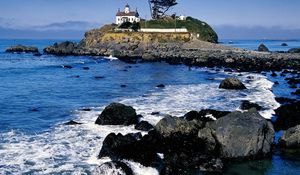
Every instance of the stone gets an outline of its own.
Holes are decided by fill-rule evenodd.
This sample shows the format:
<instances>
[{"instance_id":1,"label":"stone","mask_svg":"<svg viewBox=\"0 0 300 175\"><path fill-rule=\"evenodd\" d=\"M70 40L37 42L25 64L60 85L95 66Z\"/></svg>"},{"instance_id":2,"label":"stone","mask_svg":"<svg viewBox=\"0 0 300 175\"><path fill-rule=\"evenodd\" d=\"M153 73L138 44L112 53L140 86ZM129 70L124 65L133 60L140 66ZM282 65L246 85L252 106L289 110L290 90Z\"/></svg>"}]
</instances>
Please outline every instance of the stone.
<instances>
[{"instance_id":1,"label":"stone","mask_svg":"<svg viewBox=\"0 0 300 175\"><path fill-rule=\"evenodd\" d=\"M261 52L269 52L269 50L264 44L260 44L258 48L258 51Z\"/></svg>"},{"instance_id":2,"label":"stone","mask_svg":"<svg viewBox=\"0 0 300 175\"><path fill-rule=\"evenodd\" d=\"M229 111L219 111L211 109L204 109L200 111L191 111L184 115L184 118L189 121L195 120L199 120L203 122L215 121L214 120L213 118L218 119L230 113Z\"/></svg>"},{"instance_id":3,"label":"stone","mask_svg":"<svg viewBox=\"0 0 300 175\"><path fill-rule=\"evenodd\" d=\"M285 130L282 136L279 141L280 146L285 147L283 148L294 149L300 148L300 125L297 125L297 126L290 128L286 131Z\"/></svg>"},{"instance_id":4,"label":"stone","mask_svg":"<svg viewBox=\"0 0 300 175\"><path fill-rule=\"evenodd\" d=\"M146 121L142 121L140 122L137 124L136 124L135 128L136 130L147 131L154 129L154 128L151 124Z\"/></svg>"},{"instance_id":5,"label":"stone","mask_svg":"<svg viewBox=\"0 0 300 175\"><path fill-rule=\"evenodd\" d=\"M285 47L289 45L287 43L283 43L282 42L281 46Z\"/></svg>"},{"instance_id":6,"label":"stone","mask_svg":"<svg viewBox=\"0 0 300 175\"><path fill-rule=\"evenodd\" d=\"M229 77L231 78L226 78L226 79L222 81L219 87L221 89L239 90L247 89L243 83L238 79L234 77Z\"/></svg>"},{"instance_id":7,"label":"stone","mask_svg":"<svg viewBox=\"0 0 300 175\"><path fill-rule=\"evenodd\" d=\"M260 158L268 155L271 151L274 140L275 133L272 124L265 119L258 113L256 109L252 109L247 112L242 113L240 112L233 112L219 119L213 124L211 126L215 131L215 137L219 144L220 148L220 154L221 158L230 159L239 159L256 158Z\"/></svg>"},{"instance_id":8,"label":"stone","mask_svg":"<svg viewBox=\"0 0 300 175\"><path fill-rule=\"evenodd\" d=\"M79 125L83 124L72 120L66 123L63 124L65 125Z\"/></svg>"},{"instance_id":9,"label":"stone","mask_svg":"<svg viewBox=\"0 0 300 175\"><path fill-rule=\"evenodd\" d=\"M31 53L38 54L39 52L38 48L36 47L27 46L21 45L18 45L14 46L9 47L11 48L6 49L6 51L4 52L11 53Z\"/></svg>"},{"instance_id":10,"label":"stone","mask_svg":"<svg viewBox=\"0 0 300 175\"><path fill-rule=\"evenodd\" d=\"M135 109L130 106L127 106L123 104L119 103L112 103L106 107L98 117L95 123L101 125L128 125L137 124L138 122L138 118Z\"/></svg>"},{"instance_id":11,"label":"stone","mask_svg":"<svg viewBox=\"0 0 300 175\"><path fill-rule=\"evenodd\" d=\"M300 101L289 104L283 105L277 109L275 111L277 118L273 123L274 127L276 131L284 130L288 130L287 129L295 126L300 125Z\"/></svg>"},{"instance_id":12,"label":"stone","mask_svg":"<svg viewBox=\"0 0 300 175\"><path fill-rule=\"evenodd\" d=\"M112 162L107 162L97 167L93 170L92 174L97 175L97 174L100 175L134 175L133 171L132 170L126 163L119 161L110 161Z\"/></svg>"},{"instance_id":13,"label":"stone","mask_svg":"<svg viewBox=\"0 0 300 175\"><path fill-rule=\"evenodd\" d=\"M292 48L288 50L288 53L300 53L300 48Z\"/></svg>"},{"instance_id":14,"label":"stone","mask_svg":"<svg viewBox=\"0 0 300 175\"><path fill-rule=\"evenodd\" d=\"M159 88L165 88L165 85L164 84L160 84L155 87Z\"/></svg>"},{"instance_id":15,"label":"stone","mask_svg":"<svg viewBox=\"0 0 300 175\"><path fill-rule=\"evenodd\" d=\"M245 101L242 101L242 103L240 107L240 109L244 110L248 110L252 108L255 108L256 110L260 110L263 108L261 106L255 103L253 103L247 100L243 100Z\"/></svg>"},{"instance_id":16,"label":"stone","mask_svg":"<svg viewBox=\"0 0 300 175\"><path fill-rule=\"evenodd\" d=\"M44 50L45 53L48 54L56 55L61 56L70 55L74 55L75 53L76 48L77 50L78 44L73 42L67 41L64 42L60 43L56 43L52 46L46 47Z\"/></svg>"}]
</instances>

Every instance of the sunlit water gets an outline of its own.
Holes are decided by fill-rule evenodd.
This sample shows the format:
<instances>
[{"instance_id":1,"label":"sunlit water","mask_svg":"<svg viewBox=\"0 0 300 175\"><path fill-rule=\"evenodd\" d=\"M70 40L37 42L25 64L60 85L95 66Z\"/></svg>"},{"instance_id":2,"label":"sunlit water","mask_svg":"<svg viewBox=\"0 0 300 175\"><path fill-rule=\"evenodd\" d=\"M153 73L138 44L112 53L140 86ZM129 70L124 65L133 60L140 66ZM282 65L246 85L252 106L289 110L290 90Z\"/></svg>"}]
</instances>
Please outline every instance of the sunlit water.
<instances>
[{"instance_id":1,"label":"sunlit water","mask_svg":"<svg viewBox=\"0 0 300 175\"><path fill-rule=\"evenodd\" d=\"M129 64L116 60L111 61L101 57L60 57L44 55L40 57L35 57L30 54L8 54L4 53L5 48L14 44L20 44L34 45L42 48L55 42L48 40L0 40L0 105L0 174L97 174L95 168L109 159L97 159L103 140L109 133L113 132L125 134L139 131L135 130L133 126L103 126L95 125L94 122L105 106L112 102L120 102L134 107L138 114L144 115L143 119L155 125L165 114L180 116L191 110L212 109L233 111L238 109L242 100L249 100L259 104L265 109L260 113L266 118L271 118L274 110L280 106L275 100L275 96L291 97L290 90L281 77L273 78L258 74L242 73L239 77L249 89L241 91L231 91L218 89L219 82L227 76L238 76L238 73L218 72L212 69L202 68L189 68L182 65L176 66L163 63L147 63ZM283 171L295 173L300 170L298 161L283 158L279 155L275 155L272 160L266 160L262 168L256 171L260 173L275 174ZM156 169L144 167L137 163L126 161L136 174L157 174ZM242 164L238 164L229 168L228 173L238 171L246 167L250 168L247 172L252 173L251 167L258 162L249 162ZM62 124L70 120L76 120L84 125L68 126ZM71 65L73 69L63 69L62 65ZM162 89L155 87L161 83L167 86ZM158 117L150 114L157 111L161 113ZM274 86L273 81L280 81L280 86ZM82 111L83 108L89 108L93 111ZM104 76L101 80L94 77ZM83 67L89 67L89 70L84 70ZM126 89L120 86L127 85Z\"/></svg>"}]
</instances>

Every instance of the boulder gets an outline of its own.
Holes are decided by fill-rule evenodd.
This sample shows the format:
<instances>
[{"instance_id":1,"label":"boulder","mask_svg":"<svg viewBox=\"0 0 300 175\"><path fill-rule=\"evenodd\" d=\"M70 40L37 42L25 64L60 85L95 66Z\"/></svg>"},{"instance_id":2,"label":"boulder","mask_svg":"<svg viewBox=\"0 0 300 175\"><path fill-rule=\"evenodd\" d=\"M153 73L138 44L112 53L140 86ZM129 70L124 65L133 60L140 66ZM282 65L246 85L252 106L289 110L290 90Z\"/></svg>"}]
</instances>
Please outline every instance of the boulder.
<instances>
[{"instance_id":1,"label":"boulder","mask_svg":"<svg viewBox=\"0 0 300 175\"><path fill-rule=\"evenodd\" d=\"M138 130L144 131L148 131L154 128L151 124L146 121L143 121L139 122L137 125L136 123L135 129Z\"/></svg>"},{"instance_id":2,"label":"boulder","mask_svg":"<svg viewBox=\"0 0 300 175\"><path fill-rule=\"evenodd\" d=\"M287 43L283 43L282 42L281 46L285 47L289 45Z\"/></svg>"},{"instance_id":3,"label":"boulder","mask_svg":"<svg viewBox=\"0 0 300 175\"><path fill-rule=\"evenodd\" d=\"M112 162L107 162L94 169L92 174L107 175L134 175L133 171L132 170L126 163L119 161L110 161Z\"/></svg>"},{"instance_id":4,"label":"boulder","mask_svg":"<svg viewBox=\"0 0 300 175\"><path fill-rule=\"evenodd\" d=\"M236 159L259 158L268 155L271 151L274 139L274 130L272 124L265 119L258 113L256 109L252 109L247 112L242 113L240 112L233 112L219 119L214 123L210 126L215 130L214 133L215 137L219 144L220 148L220 154L221 158L230 159Z\"/></svg>"},{"instance_id":5,"label":"boulder","mask_svg":"<svg viewBox=\"0 0 300 175\"><path fill-rule=\"evenodd\" d=\"M222 81L219 87L221 89L226 89L237 90L241 90L246 89L245 85L238 79L234 77L229 77L231 78L226 78L226 79Z\"/></svg>"},{"instance_id":6,"label":"boulder","mask_svg":"<svg viewBox=\"0 0 300 175\"><path fill-rule=\"evenodd\" d=\"M188 121L182 118L168 116L159 121L155 127L155 131L159 133L162 137L169 137L173 134L178 133L182 135L194 135L198 133L198 130L204 127L204 123L200 121L192 120L193 121Z\"/></svg>"},{"instance_id":7,"label":"boulder","mask_svg":"<svg viewBox=\"0 0 300 175\"><path fill-rule=\"evenodd\" d=\"M276 97L275 99L278 103L283 104L289 104L293 103L297 101L296 99L292 99L284 97Z\"/></svg>"},{"instance_id":8,"label":"boulder","mask_svg":"<svg viewBox=\"0 0 300 175\"><path fill-rule=\"evenodd\" d=\"M276 131L284 130L288 130L287 129L295 126L300 125L300 101L289 104L283 105L277 109L275 110L277 118L276 121L273 122L274 127Z\"/></svg>"},{"instance_id":9,"label":"boulder","mask_svg":"<svg viewBox=\"0 0 300 175\"><path fill-rule=\"evenodd\" d=\"M38 48L37 47L25 46L21 45L17 45L15 46L11 46L10 48L6 49L6 52L9 53L33 53L38 54L39 52Z\"/></svg>"},{"instance_id":10,"label":"boulder","mask_svg":"<svg viewBox=\"0 0 300 175\"><path fill-rule=\"evenodd\" d=\"M260 44L258 48L258 51L261 52L269 52L269 50L264 44Z\"/></svg>"},{"instance_id":11,"label":"boulder","mask_svg":"<svg viewBox=\"0 0 300 175\"><path fill-rule=\"evenodd\" d=\"M289 53L300 53L300 48L291 48L293 49L289 49L288 52Z\"/></svg>"},{"instance_id":12,"label":"boulder","mask_svg":"<svg viewBox=\"0 0 300 175\"><path fill-rule=\"evenodd\" d=\"M154 149L148 144L141 140L142 136L141 133L133 134L128 134L124 136L121 134L119 134L112 133L107 136L103 142L103 145L100 152L98 156L100 158L105 157L109 157L113 160L121 160L123 159L130 160L141 163L142 165L147 166L157 167L160 163L161 161Z\"/></svg>"},{"instance_id":13,"label":"boulder","mask_svg":"<svg viewBox=\"0 0 300 175\"><path fill-rule=\"evenodd\" d=\"M60 43L56 43L52 46L49 46L44 49L44 52L48 54L56 55L60 56L69 55L75 55L75 50L77 49L78 45L78 44L73 42L67 41L65 42Z\"/></svg>"},{"instance_id":14,"label":"boulder","mask_svg":"<svg viewBox=\"0 0 300 175\"><path fill-rule=\"evenodd\" d=\"M291 93L294 95L300 96L300 89L299 89L294 92Z\"/></svg>"},{"instance_id":15,"label":"boulder","mask_svg":"<svg viewBox=\"0 0 300 175\"><path fill-rule=\"evenodd\" d=\"M222 117L230 113L229 111L219 111L211 109L204 109L200 111L191 111L184 115L184 118L189 121L191 121L195 119L198 120L205 122L214 121L213 117L214 118L217 119Z\"/></svg>"},{"instance_id":16,"label":"boulder","mask_svg":"<svg viewBox=\"0 0 300 175\"><path fill-rule=\"evenodd\" d=\"M136 113L135 109L130 106L127 106L123 104L119 103L112 103L106 107L102 112L97 119L95 123L101 125L128 125L137 124L139 119Z\"/></svg>"},{"instance_id":17,"label":"boulder","mask_svg":"<svg viewBox=\"0 0 300 175\"><path fill-rule=\"evenodd\" d=\"M297 125L297 126L290 128L286 131L284 131L283 136L280 138L279 143L282 147L290 149L300 148L300 125Z\"/></svg>"},{"instance_id":18,"label":"boulder","mask_svg":"<svg viewBox=\"0 0 300 175\"><path fill-rule=\"evenodd\" d=\"M63 124L66 125L81 125L82 123L77 122L73 120L70 121Z\"/></svg>"},{"instance_id":19,"label":"boulder","mask_svg":"<svg viewBox=\"0 0 300 175\"><path fill-rule=\"evenodd\" d=\"M247 100L243 100L245 101L242 101L240 108L240 109L244 110L248 110L252 108L255 108L256 110L260 110L263 108L261 106L255 103L253 103Z\"/></svg>"}]
</instances>

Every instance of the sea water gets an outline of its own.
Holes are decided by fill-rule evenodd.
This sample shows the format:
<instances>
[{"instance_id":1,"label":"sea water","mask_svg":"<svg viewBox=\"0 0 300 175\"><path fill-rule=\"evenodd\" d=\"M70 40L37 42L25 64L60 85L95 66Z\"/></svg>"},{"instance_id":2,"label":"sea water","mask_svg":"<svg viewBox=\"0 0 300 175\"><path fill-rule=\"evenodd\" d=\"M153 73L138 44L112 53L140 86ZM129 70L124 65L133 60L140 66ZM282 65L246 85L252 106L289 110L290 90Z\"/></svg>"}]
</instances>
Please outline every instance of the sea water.
<instances>
[{"instance_id":1,"label":"sea water","mask_svg":"<svg viewBox=\"0 0 300 175\"><path fill-rule=\"evenodd\" d=\"M192 68L182 65L169 65L165 63L145 63L129 64L116 60L110 60L103 57L75 57L71 56L65 57L60 57L48 55L37 57L30 54L14 54L4 53L5 48L17 44L22 44L36 46L41 49L58 41L50 40L0 40L0 139L0 174L96 174L96 167L109 160L108 158L102 159L97 159L104 139L111 132L126 134L139 132L132 126L101 126L94 124L97 117L110 102L120 102L134 107L138 114L144 115L143 119L154 125L167 114L180 117L191 110L211 109L237 111L242 100L248 100L260 104L264 109L260 114L269 119L273 116L274 110L280 106L275 100L275 96L298 98L289 94L292 92L280 77L272 78L268 72L266 75L250 73L234 73L205 68ZM272 160L252 161L233 165L228 168L227 173L256 174L295 174L300 172L300 161L294 158L285 157L278 153L273 156ZM232 91L217 89L221 80L229 76L238 76L249 89L241 91ZM159 174L155 169L143 166L138 163L126 161L136 174ZM70 120L74 120L84 124L75 126L67 126L62 124ZM159 84L166 84L165 89L155 88ZM150 114L154 112L160 112L160 115L154 116ZM72 69L64 69L64 65L72 66ZM279 81L281 85L275 86L273 81ZM85 107L92 111L84 111ZM89 71L83 68L89 66ZM195 172L192 174L201 174L201 172ZM121 85L127 85L123 89ZM104 78L94 78L100 76ZM108 169L107 174L111 173Z\"/></svg>"}]
</instances>

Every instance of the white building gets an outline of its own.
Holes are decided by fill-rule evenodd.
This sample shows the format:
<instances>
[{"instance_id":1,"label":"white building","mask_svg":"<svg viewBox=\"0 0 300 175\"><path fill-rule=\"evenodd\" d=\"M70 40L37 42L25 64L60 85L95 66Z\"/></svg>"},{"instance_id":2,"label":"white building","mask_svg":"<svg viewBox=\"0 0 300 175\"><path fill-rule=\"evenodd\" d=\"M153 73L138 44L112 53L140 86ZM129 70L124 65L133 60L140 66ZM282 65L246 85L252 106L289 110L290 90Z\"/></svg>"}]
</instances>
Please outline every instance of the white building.
<instances>
[{"instance_id":1,"label":"white building","mask_svg":"<svg viewBox=\"0 0 300 175\"><path fill-rule=\"evenodd\" d=\"M120 11L119 9L116 15L116 24L119 25L125 22L132 22L130 23L136 22L140 22L140 19L139 14L137 10L135 11L130 11L130 6L127 4L125 7L124 11Z\"/></svg>"}]
</instances>

